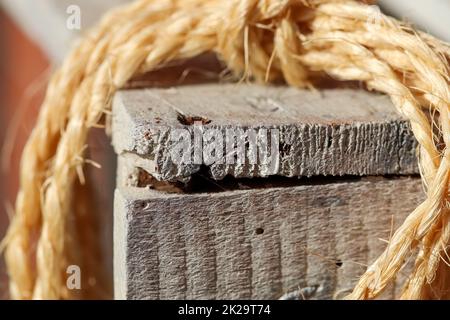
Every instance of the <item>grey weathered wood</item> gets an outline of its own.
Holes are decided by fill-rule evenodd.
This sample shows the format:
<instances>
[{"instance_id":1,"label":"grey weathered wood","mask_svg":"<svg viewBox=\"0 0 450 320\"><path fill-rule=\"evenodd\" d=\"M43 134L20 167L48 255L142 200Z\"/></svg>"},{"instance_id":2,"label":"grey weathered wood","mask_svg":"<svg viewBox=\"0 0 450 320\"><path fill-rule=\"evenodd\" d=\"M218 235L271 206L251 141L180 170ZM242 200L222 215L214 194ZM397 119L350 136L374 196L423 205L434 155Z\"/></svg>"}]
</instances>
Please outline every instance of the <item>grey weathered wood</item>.
<instances>
[{"instance_id":1,"label":"grey weathered wood","mask_svg":"<svg viewBox=\"0 0 450 320\"><path fill-rule=\"evenodd\" d=\"M113 141L117 153L133 159L137 165L144 168L158 179L166 181L185 181L201 168L199 164L181 165L172 161L170 151L174 144L170 137L171 132L180 128L187 128L193 137L194 126L180 123L180 113L184 119L204 119L203 129L217 128L225 136L226 128L278 129L280 133L279 146L280 153L277 164L274 168L260 163L256 165L242 164L221 164L215 163L208 165L212 177L219 180L228 175L236 177L263 177L271 175L293 176L346 175L414 174L418 172L415 154L416 144L407 122L398 115L387 97L354 89L339 89L314 92L285 87L271 87L252 85L205 84L166 89L146 89L123 91L116 95L113 106Z\"/></svg>"},{"instance_id":2,"label":"grey weathered wood","mask_svg":"<svg viewBox=\"0 0 450 320\"><path fill-rule=\"evenodd\" d=\"M215 193L183 194L130 186L129 177L135 168L122 158L118 164L121 171L115 196L114 234L114 253L115 294L117 299L213 299L218 298L241 299L276 299L299 290L307 299L320 299L341 296L350 290L367 265L375 259L385 247L391 231L423 198L420 179L407 177L392 179L372 177L323 183L308 183L285 187L262 187L258 189L231 190ZM398 289L394 286L387 290L384 297L393 298Z\"/></svg>"},{"instance_id":3,"label":"grey weathered wood","mask_svg":"<svg viewBox=\"0 0 450 320\"><path fill-rule=\"evenodd\" d=\"M283 87L264 87L253 85L226 85L209 84L165 89L146 89L122 91L116 95L113 107L113 143L119 159L114 219L114 245L115 293L117 299L236 298L270 299L301 297L312 299L340 297L353 287L357 278L385 247L391 231L424 198L419 177L386 178L388 174L408 175L417 173L415 152L416 144L406 121L397 115L387 97L352 89L325 90L318 93ZM171 161L170 151L174 144L169 138L171 131L182 128L193 131L192 119L201 120L203 130L215 128L224 133L228 128L278 129L280 133L278 167L272 172L263 164L211 164L207 167L212 178L218 180L230 174L236 178L276 176L321 177L297 179L267 178L250 183L240 179L230 188L221 182L212 182L222 186L218 192L187 190L170 181L188 181L200 169L200 165L179 165ZM386 290L385 298L392 298L400 290L398 285ZM332 175L346 178L323 177Z\"/></svg>"}]
</instances>

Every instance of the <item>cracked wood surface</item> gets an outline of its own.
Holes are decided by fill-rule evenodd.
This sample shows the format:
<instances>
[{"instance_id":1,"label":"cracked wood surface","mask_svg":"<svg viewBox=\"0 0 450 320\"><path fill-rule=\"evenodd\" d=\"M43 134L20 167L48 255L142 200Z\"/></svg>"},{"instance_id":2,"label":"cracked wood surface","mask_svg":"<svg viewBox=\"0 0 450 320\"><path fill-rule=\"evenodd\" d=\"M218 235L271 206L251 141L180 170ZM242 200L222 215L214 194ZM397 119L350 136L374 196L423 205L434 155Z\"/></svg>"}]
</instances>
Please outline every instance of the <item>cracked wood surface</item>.
<instances>
[{"instance_id":1,"label":"cracked wood surface","mask_svg":"<svg viewBox=\"0 0 450 320\"><path fill-rule=\"evenodd\" d=\"M228 175L235 177L264 177L272 175L288 176L365 175L418 174L415 152L417 144L406 121L397 114L389 99L385 96L354 89L338 89L313 92L285 87L270 87L254 85L216 84L205 84L165 89L146 89L122 91L116 94L113 106L113 142L117 153L130 158L160 181L186 181L201 168L200 164L179 164L171 158L171 151L175 145L170 133L182 128L188 130L193 140L196 125L190 125L196 119L203 122L200 130L217 129L226 142L227 129L242 130L254 129L260 133L264 130L276 129L279 133L277 159L268 165L260 162L251 165L247 160L244 164L227 162L225 146L222 158L210 163L205 163L213 178L219 180ZM247 146L246 154L253 152Z\"/></svg>"},{"instance_id":2,"label":"cracked wood surface","mask_svg":"<svg viewBox=\"0 0 450 320\"><path fill-rule=\"evenodd\" d=\"M417 144L406 121L397 115L387 97L353 89L324 90L318 93L283 87L266 87L251 85L202 84L165 89L145 89L120 91L116 94L113 106L113 143L119 159L114 216L114 269L115 295L117 299L220 299L260 299L297 298L318 299L340 297L350 290L368 265L382 252L391 232L424 197L419 176L389 178L390 175L414 175L418 173L415 152ZM202 121L202 130L215 129L223 133L228 129L279 129L280 136L276 171L271 171L263 164L237 164L179 165L171 161L170 153L173 143L169 138L173 130L186 129L193 135L196 126L191 124L196 120ZM221 179L227 176L235 177L233 186L239 186L245 178L257 178L250 181L262 181L260 187L254 183L223 190L205 188L200 192L188 192L171 182L195 180L198 175L208 175L211 183L227 185ZM393 298L401 290L398 284L387 289L383 298ZM278 179L287 179L289 183L277 184Z\"/></svg>"}]
</instances>

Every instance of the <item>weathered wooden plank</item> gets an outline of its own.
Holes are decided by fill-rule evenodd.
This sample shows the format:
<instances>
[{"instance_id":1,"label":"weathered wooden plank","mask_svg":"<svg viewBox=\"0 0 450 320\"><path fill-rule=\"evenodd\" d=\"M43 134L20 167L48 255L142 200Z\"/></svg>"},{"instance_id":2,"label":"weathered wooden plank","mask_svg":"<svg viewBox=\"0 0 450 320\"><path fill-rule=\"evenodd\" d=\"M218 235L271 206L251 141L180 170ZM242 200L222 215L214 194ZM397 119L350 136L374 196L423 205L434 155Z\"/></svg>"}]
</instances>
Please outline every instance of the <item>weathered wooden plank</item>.
<instances>
[{"instance_id":1,"label":"weathered wooden plank","mask_svg":"<svg viewBox=\"0 0 450 320\"><path fill-rule=\"evenodd\" d=\"M144 168L159 180L170 181L186 181L205 164L213 178L219 180L228 175L236 177L264 177L272 175L291 176L413 174L418 173L415 154L416 144L408 125L395 111L387 97L354 89L325 90L319 93L284 87L269 87L250 85L205 84L167 89L132 90L119 92L114 100L113 141L117 153L133 159L137 166ZM194 152L196 134L206 140L206 133L215 131L223 142L219 156L209 163L204 158L194 163L194 157L189 157L191 164L174 161L172 150L179 144L172 136L183 129L187 132L190 144L189 155ZM273 132L274 136L266 139L275 143L272 161L265 163L259 159L253 164L249 160L258 152L249 146L252 140L244 133L257 132L264 137ZM233 146L227 139L228 130L234 130L244 139L245 163L230 162L228 146ZM258 147L264 146L264 139L260 138ZM202 125L192 125L197 119ZM207 144L204 139L201 152Z\"/></svg>"},{"instance_id":2,"label":"weathered wooden plank","mask_svg":"<svg viewBox=\"0 0 450 320\"><path fill-rule=\"evenodd\" d=\"M296 185L266 183L258 188L229 190L213 193L170 193L157 186L153 188L130 186L130 170L134 170L133 166L124 164L125 159L120 159L119 166L124 172L119 177L116 193L114 221L115 271L115 289L117 299L231 298L276 299L300 289L306 299L319 299L341 296L350 290L365 267L379 255L386 245L390 232L424 198L420 178L405 177L392 179L371 177L318 183L299 179ZM395 290L389 288L384 297L392 298Z\"/></svg>"}]
</instances>

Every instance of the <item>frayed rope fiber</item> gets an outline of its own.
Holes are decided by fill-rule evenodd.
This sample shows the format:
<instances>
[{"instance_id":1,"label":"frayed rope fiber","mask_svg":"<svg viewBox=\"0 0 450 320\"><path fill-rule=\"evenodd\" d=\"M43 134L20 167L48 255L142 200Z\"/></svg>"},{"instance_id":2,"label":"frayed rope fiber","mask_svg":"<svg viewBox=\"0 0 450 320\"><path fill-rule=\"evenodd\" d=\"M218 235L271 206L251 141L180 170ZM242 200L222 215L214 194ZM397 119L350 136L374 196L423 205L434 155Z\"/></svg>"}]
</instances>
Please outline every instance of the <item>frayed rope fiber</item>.
<instances>
[{"instance_id":1,"label":"frayed rope fiber","mask_svg":"<svg viewBox=\"0 0 450 320\"><path fill-rule=\"evenodd\" d=\"M17 197L16 211L5 240L5 256L10 277L10 297L18 299L61 299L107 297L107 286L102 286L102 269L95 259L95 235L93 230L77 228L80 224L86 225L93 213L80 190L88 132L90 128L99 125L104 114L110 110L112 95L132 77L155 69L171 61L194 57L206 52L214 52L236 74L259 82L284 81L295 87L312 87L312 78L326 74L341 80L361 81L367 88L389 95L396 109L409 120L414 134L419 143L420 170L427 197L409 216L392 236L386 249L361 277L348 299L375 299L396 277L401 269L414 252L418 252L414 268L399 299L449 298L450 285L447 249L450 235L449 197L448 192L450 163L449 78L450 46L378 12L376 7L360 1L338 0L139 0L107 13L98 26L80 41L51 79L36 126L23 152L20 179L20 191ZM77 296L66 288L65 271L69 264L77 264L97 285Z\"/></svg>"}]
</instances>

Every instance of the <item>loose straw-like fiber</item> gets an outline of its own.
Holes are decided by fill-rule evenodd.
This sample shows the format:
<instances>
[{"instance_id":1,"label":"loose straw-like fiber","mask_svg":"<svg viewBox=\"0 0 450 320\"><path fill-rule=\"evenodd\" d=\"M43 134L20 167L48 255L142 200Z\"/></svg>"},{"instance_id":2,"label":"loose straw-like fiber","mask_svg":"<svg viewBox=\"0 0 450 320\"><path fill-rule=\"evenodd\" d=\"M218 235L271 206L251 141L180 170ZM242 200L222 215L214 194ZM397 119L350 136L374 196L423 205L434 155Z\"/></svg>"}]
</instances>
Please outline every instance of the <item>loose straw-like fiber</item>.
<instances>
[{"instance_id":1,"label":"loose straw-like fiber","mask_svg":"<svg viewBox=\"0 0 450 320\"><path fill-rule=\"evenodd\" d=\"M450 284L447 247L450 235L448 196L450 158L449 81L450 46L426 34L420 33L394 19L380 14L375 7L358 1L344 0L139 0L108 13L97 27L82 39L52 78L35 128L24 150L21 164L20 185L15 214L6 237L6 260L10 277L11 298L24 299L34 298L47 299L101 297L101 269L94 261L92 232L74 227L95 213L79 205L81 195L77 180L82 178L85 146L89 129L99 123L105 112L110 110L111 96L133 76L153 70L171 61L194 57L206 52L215 52L234 73L262 82L283 79L291 86L310 87L312 77L324 72L342 80L360 80L366 87L389 95L398 111L409 120L414 134L419 143L420 169L427 196L425 201L412 213L392 236L384 252L365 272L348 298L355 299L374 299L394 280L414 249L418 249L416 263L400 298L416 299L449 297ZM78 297L65 286L66 267L71 264L80 265L84 273L98 283Z\"/></svg>"}]
</instances>

